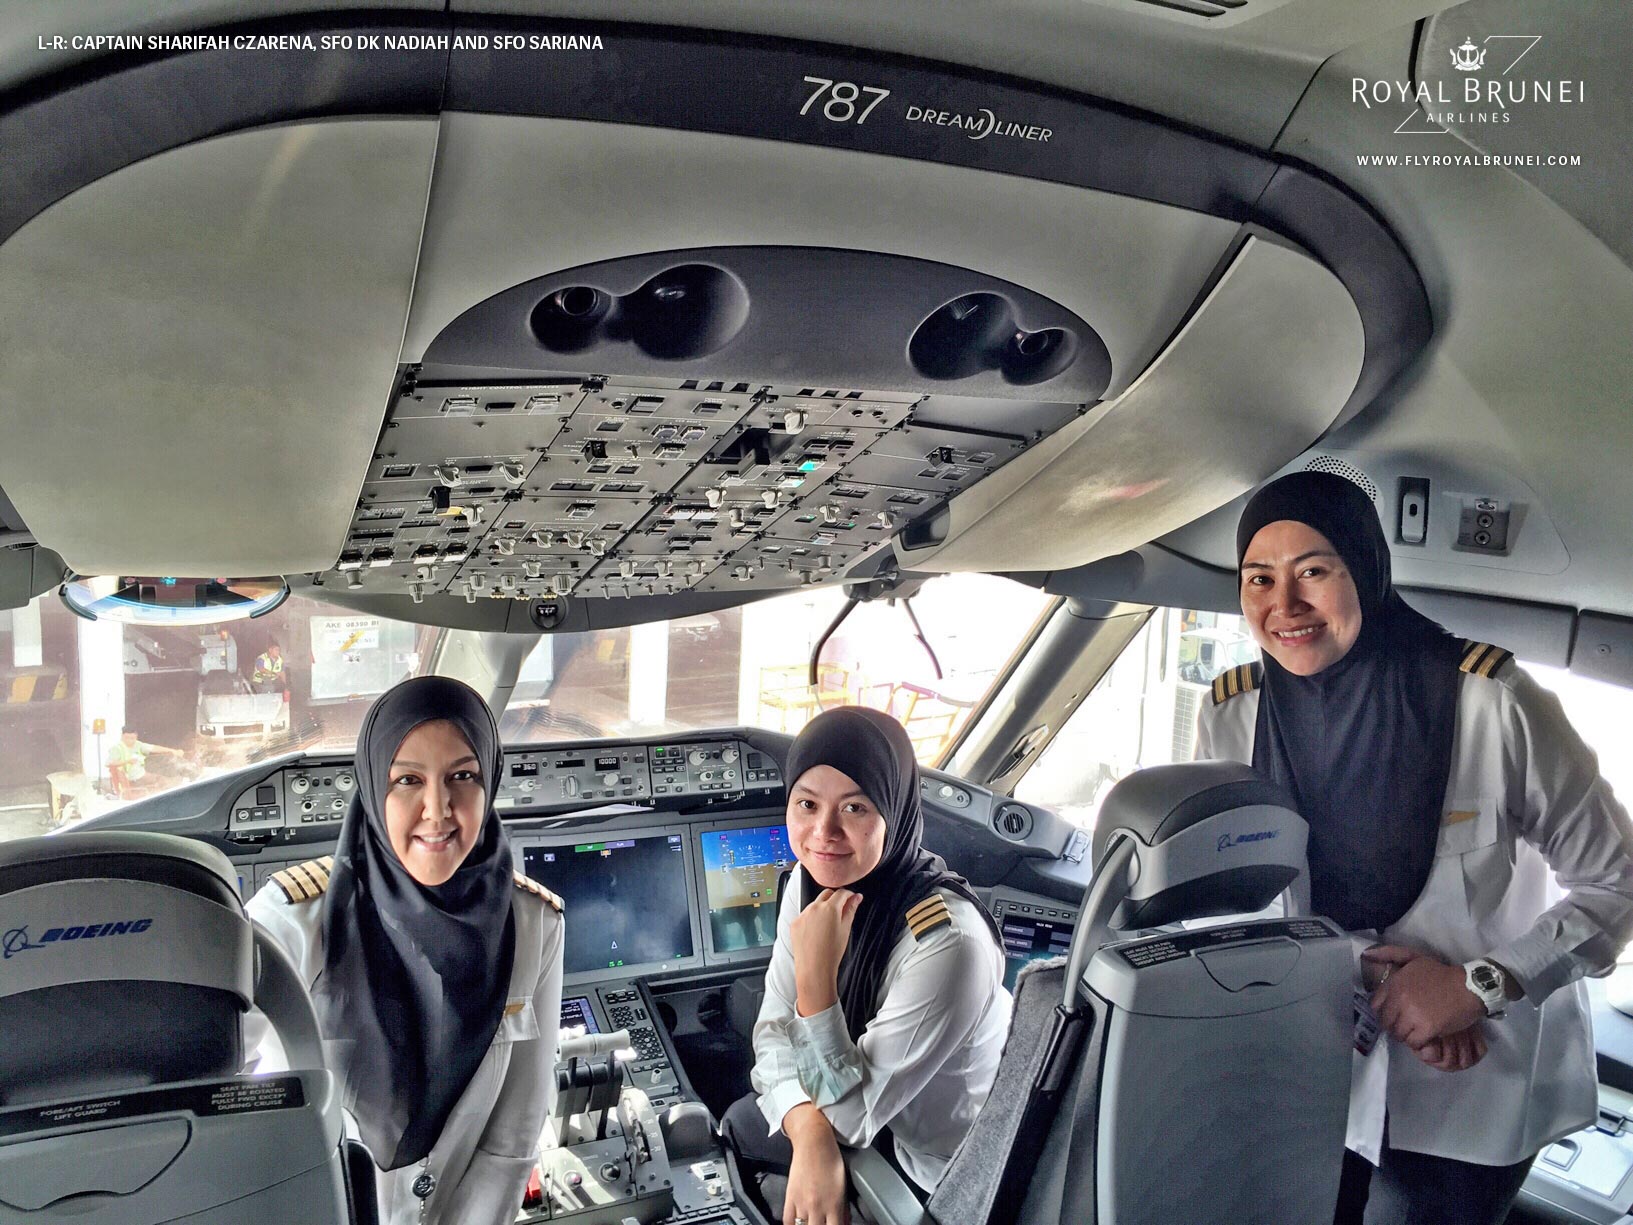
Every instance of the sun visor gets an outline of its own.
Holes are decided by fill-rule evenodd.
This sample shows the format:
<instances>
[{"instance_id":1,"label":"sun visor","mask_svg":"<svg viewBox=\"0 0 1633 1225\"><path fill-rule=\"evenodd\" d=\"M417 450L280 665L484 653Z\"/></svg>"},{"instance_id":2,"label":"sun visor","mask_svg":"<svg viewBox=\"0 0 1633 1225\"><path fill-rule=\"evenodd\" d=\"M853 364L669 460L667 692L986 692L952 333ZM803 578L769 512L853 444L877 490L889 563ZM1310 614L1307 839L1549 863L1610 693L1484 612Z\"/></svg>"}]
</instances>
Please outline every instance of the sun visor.
<instances>
[{"instance_id":1,"label":"sun visor","mask_svg":"<svg viewBox=\"0 0 1633 1225\"><path fill-rule=\"evenodd\" d=\"M1345 286L1314 259L1275 242L1250 236L1173 340L1131 386L949 502L943 514L894 546L905 567L928 572L1062 570L1124 552L1191 521L1238 496L1298 454L1330 426L1343 408L1361 372L1365 343L1361 318Z\"/></svg>"}]
</instances>

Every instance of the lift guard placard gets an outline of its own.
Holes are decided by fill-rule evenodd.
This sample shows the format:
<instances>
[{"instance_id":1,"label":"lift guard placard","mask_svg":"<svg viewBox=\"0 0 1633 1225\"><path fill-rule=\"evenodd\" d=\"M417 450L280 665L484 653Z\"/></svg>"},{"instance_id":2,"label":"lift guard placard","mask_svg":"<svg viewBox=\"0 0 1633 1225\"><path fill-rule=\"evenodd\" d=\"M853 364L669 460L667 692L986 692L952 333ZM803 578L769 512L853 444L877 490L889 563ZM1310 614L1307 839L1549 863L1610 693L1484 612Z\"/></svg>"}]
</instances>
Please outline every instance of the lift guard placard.
<instances>
[{"instance_id":1,"label":"lift guard placard","mask_svg":"<svg viewBox=\"0 0 1633 1225\"><path fill-rule=\"evenodd\" d=\"M243 1079L111 1095L58 1104L30 1107L0 1112L0 1138L90 1123L99 1123L150 1115L184 1111L202 1117L298 1108L305 1105L303 1085L299 1077L287 1076L263 1079Z\"/></svg>"},{"instance_id":2,"label":"lift guard placard","mask_svg":"<svg viewBox=\"0 0 1633 1225\"><path fill-rule=\"evenodd\" d=\"M1140 969L1188 957L1198 951L1283 937L1299 940L1338 938L1338 934L1319 921L1306 919L1250 923L1250 925L1232 924L1143 940L1116 950L1133 968Z\"/></svg>"}]
</instances>

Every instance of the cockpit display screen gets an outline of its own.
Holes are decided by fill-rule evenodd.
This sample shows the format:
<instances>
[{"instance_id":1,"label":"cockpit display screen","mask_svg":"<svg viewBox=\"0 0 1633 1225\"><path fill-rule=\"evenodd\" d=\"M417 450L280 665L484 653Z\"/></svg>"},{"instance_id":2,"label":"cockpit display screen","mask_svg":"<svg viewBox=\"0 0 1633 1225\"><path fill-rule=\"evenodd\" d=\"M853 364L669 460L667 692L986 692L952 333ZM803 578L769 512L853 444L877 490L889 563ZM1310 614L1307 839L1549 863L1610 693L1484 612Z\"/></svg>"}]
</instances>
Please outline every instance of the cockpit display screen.
<instances>
[{"instance_id":1,"label":"cockpit display screen","mask_svg":"<svg viewBox=\"0 0 1633 1225\"><path fill-rule=\"evenodd\" d=\"M694 956L683 839L679 834L660 834L577 844L524 847L523 860L526 874L562 896L569 910L565 931L565 973L570 974L677 961Z\"/></svg>"},{"instance_id":2,"label":"cockpit display screen","mask_svg":"<svg viewBox=\"0 0 1633 1225\"><path fill-rule=\"evenodd\" d=\"M795 865L785 825L708 831L701 834L712 947L717 954L772 946L776 939L776 897L778 877Z\"/></svg>"},{"instance_id":3,"label":"cockpit display screen","mask_svg":"<svg viewBox=\"0 0 1633 1225\"><path fill-rule=\"evenodd\" d=\"M1001 922L1006 961L1005 986L1013 991L1021 969L1031 961L1065 956L1069 953L1074 925L1041 919L1025 918L1013 914L1004 916Z\"/></svg>"},{"instance_id":4,"label":"cockpit display screen","mask_svg":"<svg viewBox=\"0 0 1633 1225\"><path fill-rule=\"evenodd\" d=\"M595 1034L600 1032L589 997L564 997L561 1002L560 1024L562 1031L581 1026L586 1034Z\"/></svg>"}]
</instances>

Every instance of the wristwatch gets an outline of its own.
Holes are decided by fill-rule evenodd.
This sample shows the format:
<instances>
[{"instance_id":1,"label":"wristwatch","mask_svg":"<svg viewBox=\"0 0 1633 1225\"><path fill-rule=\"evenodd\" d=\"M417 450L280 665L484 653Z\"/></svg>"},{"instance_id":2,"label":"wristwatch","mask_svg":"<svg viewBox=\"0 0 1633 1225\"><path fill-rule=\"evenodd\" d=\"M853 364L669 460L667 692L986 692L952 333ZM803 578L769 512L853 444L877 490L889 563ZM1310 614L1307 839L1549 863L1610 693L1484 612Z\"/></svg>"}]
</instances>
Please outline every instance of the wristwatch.
<instances>
[{"instance_id":1,"label":"wristwatch","mask_svg":"<svg viewBox=\"0 0 1633 1225\"><path fill-rule=\"evenodd\" d=\"M1506 974L1502 968L1489 960L1481 958L1464 963L1465 983L1468 990L1481 1000L1489 1019L1499 1019L1504 1017L1508 1000Z\"/></svg>"}]
</instances>

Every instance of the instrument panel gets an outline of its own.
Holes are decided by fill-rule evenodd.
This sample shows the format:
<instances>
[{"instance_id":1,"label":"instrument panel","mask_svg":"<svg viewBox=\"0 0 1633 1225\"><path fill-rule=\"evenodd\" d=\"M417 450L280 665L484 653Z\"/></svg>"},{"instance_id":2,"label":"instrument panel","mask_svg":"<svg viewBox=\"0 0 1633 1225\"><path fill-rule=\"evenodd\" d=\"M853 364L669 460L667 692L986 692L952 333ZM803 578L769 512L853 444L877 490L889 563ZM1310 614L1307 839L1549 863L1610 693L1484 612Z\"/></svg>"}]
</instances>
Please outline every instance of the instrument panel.
<instances>
[{"instance_id":1,"label":"instrument panel","mask_svg":"<svg viewBox=\"0 0 1633 1225\"><path fill-rule=\"evenodd\" d=\"M722 799L776 791L783 783L779 761L768 751L734 738L676 739L656 742L506 748L493 804L504 817L515 818L615 804L677 806L677 801ZM336 764L287 766L243 789L230 806L226 835L231 841L249 843L302 840L339 824L357 787L354 766L345 760Z\"/></svg>"}]
</instances>

